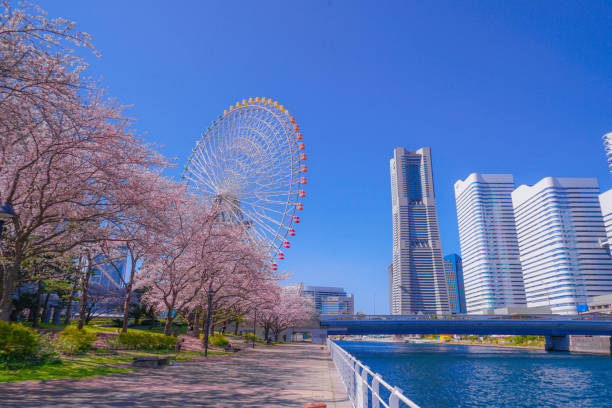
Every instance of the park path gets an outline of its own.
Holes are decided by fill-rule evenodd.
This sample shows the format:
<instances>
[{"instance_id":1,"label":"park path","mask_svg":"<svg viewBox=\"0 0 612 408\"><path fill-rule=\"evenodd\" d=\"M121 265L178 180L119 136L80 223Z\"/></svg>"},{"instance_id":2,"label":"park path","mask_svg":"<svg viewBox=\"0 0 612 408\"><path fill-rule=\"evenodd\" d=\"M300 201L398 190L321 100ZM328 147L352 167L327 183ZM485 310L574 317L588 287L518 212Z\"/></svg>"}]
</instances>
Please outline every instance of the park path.
<instances>
[{"instance_id":1,"label":"park path","mask_svg":"<svg viewBox=\"0 0 612 408\"><path fill-rule=\"evenodd\" d=\"M259 346L254 350L247 350L231 356L215 356L182 362L178 365L157 369L142 369L131 373L117 374L77 380L66 380L32 381L0 384L0 406L5 407L231 407L301 407L308 402L325 402L328 408L347 408L351 407L338 374L326 348L315 344L303 343L268 347Z\"/></svg>"}]
</instances>

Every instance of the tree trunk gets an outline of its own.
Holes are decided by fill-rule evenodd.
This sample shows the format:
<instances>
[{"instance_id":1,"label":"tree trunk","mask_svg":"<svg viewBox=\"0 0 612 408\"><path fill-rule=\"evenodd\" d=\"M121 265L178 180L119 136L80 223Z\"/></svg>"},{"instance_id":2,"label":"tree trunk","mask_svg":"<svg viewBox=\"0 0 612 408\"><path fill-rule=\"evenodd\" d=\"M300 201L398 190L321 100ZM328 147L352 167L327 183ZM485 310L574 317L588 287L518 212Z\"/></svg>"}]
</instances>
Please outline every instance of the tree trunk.
<instances>
[{"instance_id":1,"label":"tree trunk","mask_svg":"<svg viewBox=\"0 0 612 408\"><path fill-rule=\"evenodd\" d=\"M269 333L270 328L267 324L265 325L264 326L264 339L267 341Z\"/></svg>"},{"instance_id":2,"label":"tree trunk","mask_svg":"<svg viewBox=\"0 0 612 408\"><path fill-rule=\"evenodd\" d=\"M236 336L238 335L238 331L239 323L240 323L238 319L235 322L235 326L234 335Z\"/></svg>"},{"instance_id":3,"label":"tree trunk","mask_svg":"<svg viewBox=\"0 0 612 408\"><path fill-rule=\"evenodd\" d=\"M199 338L200 332L200 325L199 327L200 319L201 307L197 307L194 313L193 332L193 336L197 338Z\"/></svg>"},{"instance_id":4,"label":"tree trunk","mask_svg":"<svg viewBox=\"0 0 612 408\"><path fill-rule=\"evenodd\" d=\"M69 296L68 303L66 311L66 315L64 320L64 324L67 325L70 323L71 312L73 300L76 292L76 289L78 285L78 279L76 279L74 284Z\"/></svg>"},{"instance_id":5,"label":"tree trunk","mask_svg":"<svg viewBox=\"0 0 612 408\"><path fill-rule=\"evenodd\" d=\"M31 317L32 325L33 328L37 328L38 326L39 317L41 305L42 287L42 281L38 281L38 287L36 297L36 302L35 309L33 312L33 316Z\"/></svg>"},{"instance_id":6,"label":"tree trunk","mask_svg":"<svg viewBox=\"0 0 612 408\"><path fill-rule=\"evenodd\" d=\"M164 333L166 336L170 336L171 335L171 331L173 320L172 316L171 318L172 312L172 310L169 310L168 313L165 324L164 329Z\"/></svg>"},{"instance_id":7,"label":"tree trunk","mask_svg":"<svg viewBox=\"0 0 612 408\"><path fill-rule=\"evenodd\" d=\"M123 307L124 307L124 313L122 327L122 332L127 332L127 328L129 320L129 306L130 300L134 279L136 265L134 260L132 259L130 271L130 276L128 284L126 287L126 291L125 296Z\"/></svg>"},{"instance_id":8,"label":"tree trunk","mask_svg":"<svg viewBox=\"0 0 612 408\"><path fill-rule=\"evenodd\" d=\"M91 262L91 258L88 254L88 263L86 268L86 272L82 282L81 297L80 313L79 318L78 329L82 329L84 327L86 319L87 303L87 298L89 286L89 281L93 270Z\"/></svg>"},{"instance_id":9,"label":"tree trunk","mask_svg":"<svg viewBox=\"0 0 612 408\"><path fill-rule=\"evenodd\" d=\"M41 317L43 323L45 323L48 311L48 305L50 294L51 293L47 293L46 296Z\"/></svg>"},{"instance_id":10,"label":"tree trunk","mask_svg":"<svg viewBox=\"0 0 612 408\"><path fill-rule=\"evenodd\" d=\"M22 259L22 245L17 242L15 249L15 257L12 265L0 268L0 321L8 321L10 317L13 308L12 295L15 289L16 282L19 275Z\"/></svg>"}]
</instances>

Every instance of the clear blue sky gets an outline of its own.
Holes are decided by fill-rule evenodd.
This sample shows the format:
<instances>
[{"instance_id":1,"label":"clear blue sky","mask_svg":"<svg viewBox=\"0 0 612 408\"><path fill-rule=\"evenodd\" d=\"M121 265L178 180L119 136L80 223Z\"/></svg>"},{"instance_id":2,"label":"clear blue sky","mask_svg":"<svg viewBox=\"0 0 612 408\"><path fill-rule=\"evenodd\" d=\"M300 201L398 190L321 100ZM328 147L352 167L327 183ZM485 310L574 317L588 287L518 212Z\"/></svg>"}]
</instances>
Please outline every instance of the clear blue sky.
<instances>
[{"instance_id":1,"label":"clear blue sky","mask_svg":"<svg viewBox=\"0 0 612 408\"><path fill-rule=\"evenodd\" d=\"M395 145L413 149L431 145L441 234L445 254L459 251L453 183L472 172L513 173L518 184L531 184L546 176L598 177L603 191L612 186L600 137L612 128L612 2L608 1L354 1L110 1L96 2L43 0L38 3L52 15L76 20L79 28L91 34L103 58L88 57L93 77L102 76L110 94L125 104L133 104L130 114L139 119L137 126L170 157L177 157L181 168L202 130L230 104L247 97L266 96L280 101L295 115L303 131L309 160L309 181L302 221L280 268L294 273L293 280L315 285L342 286L356 295L356 308L371 314L376 296L376 313L388 313L387 268L392 256L389 162ZM180 169L170 171L178 177Z\"/></svg>"}]
</instances>

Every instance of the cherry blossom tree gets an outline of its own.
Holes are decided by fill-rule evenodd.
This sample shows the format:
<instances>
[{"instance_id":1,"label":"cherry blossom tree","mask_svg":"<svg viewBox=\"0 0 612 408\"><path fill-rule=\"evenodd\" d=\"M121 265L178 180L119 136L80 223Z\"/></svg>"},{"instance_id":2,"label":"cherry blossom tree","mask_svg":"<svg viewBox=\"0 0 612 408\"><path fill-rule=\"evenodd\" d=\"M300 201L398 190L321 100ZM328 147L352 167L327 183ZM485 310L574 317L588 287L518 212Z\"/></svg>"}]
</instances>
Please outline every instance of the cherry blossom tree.
<instances>
[{"instance_id":1,"label":"cherry blossom tree","mask_svg":"<svg viewBox=\"0 0 612 408\"><path fill-rule=\"evenodd\" d=\"M194 243L201 239L202 232L206 231L205 218L200 214L206 214L206 210L196 199L185 194L176 194L169 198L164 217L166 221L166 228L154 236L147 248L144 260L136 278L136 287L145 289L141 299L166 316L166 321L164 333L169 335L173 321L177 313L186 309L190 306L203 287L203 282L196 270L197 254Z\"/></svg>"},{"instance_id":2,"label":"cherry blossom tree","mask_svg":"<svg viewBox=\"0 0 612 408\"><path fill-rule=\"evenodd\" d=\"M92 224L102 224L137 204L140 198L128 187L133 176L140 170L166 166L168 162L159 156L150 146L143 144L131 128L132 121L123 114L123 108L107 98L98 86L82 74L87 64L70 50L69 46L91 47L89 35L74 30L74 24L62 19L50 20L41 15L30 15L31 11L43 13L34 7L11 8L11 2L0 2L0 155L0 202L10 202L18 215L6 229L1 248L3 258L0 267L0 320L7 320L10 314L10 297L17 285L29 279L22 267L26 260L48 254L65 254L83 243L81 230ZM94 242L99 238L89 235L87 241Z\"/></svg>"},{"instance_id":3,"label":"cherry blossom tree","mask_svg":"<svg viewBox=\"0 0 612 408\"><path fill-rule=\"evenodd\" d=\"M264 329L267 340L270 329L273 333L276 341L278 341L279 336L282 331L312 319L314 315L314 307L309 299L300 296L287 288L281 288L274 302L268 305L260 311L258 308L257 320Z\"/></svg>"}]
</instances>

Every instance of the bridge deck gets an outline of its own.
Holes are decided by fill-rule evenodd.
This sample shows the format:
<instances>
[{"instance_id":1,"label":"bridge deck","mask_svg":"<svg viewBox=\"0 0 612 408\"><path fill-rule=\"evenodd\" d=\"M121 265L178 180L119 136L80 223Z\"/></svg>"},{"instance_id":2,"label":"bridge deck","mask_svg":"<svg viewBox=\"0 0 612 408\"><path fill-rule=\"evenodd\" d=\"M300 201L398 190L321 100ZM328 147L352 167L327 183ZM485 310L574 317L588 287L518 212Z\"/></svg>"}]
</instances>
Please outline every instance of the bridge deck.
<instances>
[{"instance_id":1,"label":"bridge deck","mask_svg":"<svg viewBox=\"0 0 612 408\"><path fill-rule=\"evenodd\" d=\"M401 334L472 334L533 335L554 336L577 335L612 335L612 316L583 316L542 315L526 316L486 315L432 316L411 316L322 316L321 321L321 326L327 328L328 334L333 335Z\"/></svg>"}]
</instances>

